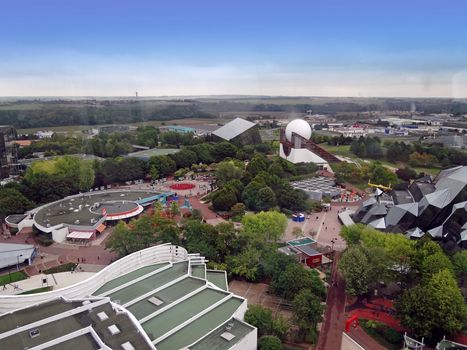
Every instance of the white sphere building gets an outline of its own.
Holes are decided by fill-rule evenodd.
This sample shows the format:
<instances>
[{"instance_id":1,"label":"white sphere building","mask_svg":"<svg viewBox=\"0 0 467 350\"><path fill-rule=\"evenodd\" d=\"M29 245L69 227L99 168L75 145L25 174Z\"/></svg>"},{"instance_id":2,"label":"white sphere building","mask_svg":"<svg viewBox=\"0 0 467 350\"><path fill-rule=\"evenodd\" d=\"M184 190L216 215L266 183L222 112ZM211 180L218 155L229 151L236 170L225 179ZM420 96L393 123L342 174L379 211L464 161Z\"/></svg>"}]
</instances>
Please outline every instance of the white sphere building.
<instances>
[{"instance_id":1,"label":"white sphere building","mask_svg":"<svg viewBox=\"0 0 467 350\"><path fill-rule=\"evenodd\" d=\"M281 130L280 141L280 146L279 153L281 157L295 164L300 163L315 163L319 168L333 172L328 163L335 162L341 162L338 158L310 140L312 133L312 129L308 122L302 119L294 119L286 126L285 130Z\"/></svg>"},{"instance_id":2,"label":"white sphere building","mask_svg":"<svg viewBox=\"0 0 467 350\"><path fill-rule=\"evenodd\" d=\"M312 132L311 128L309 124L309 123L302 119L296 119L292 121L286 126L285 133L286 139L290 142L292 142L292 134L294 133L298 135L307 140L309 140L311 136Z\"/></svg>"}]
</instances>

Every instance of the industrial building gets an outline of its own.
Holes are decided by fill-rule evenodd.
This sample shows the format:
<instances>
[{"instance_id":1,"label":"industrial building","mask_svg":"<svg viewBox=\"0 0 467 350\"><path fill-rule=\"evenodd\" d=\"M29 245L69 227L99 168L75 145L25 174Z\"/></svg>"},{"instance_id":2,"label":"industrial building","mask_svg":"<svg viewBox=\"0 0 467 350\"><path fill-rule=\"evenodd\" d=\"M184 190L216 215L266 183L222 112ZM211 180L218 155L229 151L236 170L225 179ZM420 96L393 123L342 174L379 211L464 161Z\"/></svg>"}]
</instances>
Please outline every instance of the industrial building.
<instances>
[{"instance_id":1,"label":"industrial building","mask_svg":"<svg viewBox=\"0 0 467 350\"><path fill-rule=\"evenodd\" d=\"M389 192L389 196L377 188L374 196L364 202L353 216L354 222L360 222L381 230L388 232L404 233L410 238L415 239L427 235L443 244L447 250L456 249L456 246L467 249L467 166L459 166L441 171L433 181L429 176L424 177L404 186L398 186Z\"/></svg>"},{"instance_id":2,"label":"industrial building","mask_svg":"<svg viewBox=\"0 0 467 350\"><path fill-rule=\"evenodd\" d=\"M17 134L16 130L13 126L5 125L0 125L0 180L6 178L7 178L11 175L16 174L14 167L17 162L17 147L14 142L17 138Z\"/></svg>"},{"instance_id":3,"label":"industrial building","mask_svg":"<svg viewBox=\"0 0 467 350\"><path fill-rule=\"evenodd\" d=\"M336 182L333 179L321 176L317 176L309 179L291 182L292 188L303 190L311 199L320 201L325 197L334 198L340 196L342 190L336 186Z\"/></svg>"},{"instance_id":4,"label":"industrial building","mask_svg":"<svg viewBox=\"0 0 467 350\"><path fill-rule=\"evenodd\" d=\"M261 143L261 138L258 127L255 123L245 120L241 118L236 118L223 126L212 132L212 135L220 140L229 141L238 144L244 145Z\"/></svg>"},{"instance_id":5,"label":"industrial building","mask_svg":"<svg viewBox=\"0 0 467 350\"><path fill-rule=\"evenodd\" d=\"M184 349L237 350L252 350L257 348L257 329L243 321L248 301L229 292L225 271L207 270L205 259L197 254L189 254L181 247L164 244L133 253L113 263L86 280L68 287L48 292L28 295L0 295L0 341L8 350L38 349L64 349L75 350L108 349L137 350L141 349L166 350Z\"/></svg>"}]
</instances>

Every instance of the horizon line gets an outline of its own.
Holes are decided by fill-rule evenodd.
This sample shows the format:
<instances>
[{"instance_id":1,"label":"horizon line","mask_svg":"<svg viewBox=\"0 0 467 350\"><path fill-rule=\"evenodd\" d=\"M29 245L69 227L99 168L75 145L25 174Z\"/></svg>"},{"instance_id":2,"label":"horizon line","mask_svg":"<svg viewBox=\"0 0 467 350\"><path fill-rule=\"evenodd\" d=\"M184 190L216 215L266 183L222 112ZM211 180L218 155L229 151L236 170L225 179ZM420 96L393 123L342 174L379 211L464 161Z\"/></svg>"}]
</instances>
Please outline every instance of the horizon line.
<instances>
[{"instance_id":1,"label":"horizon line","mask_svg":"<svg viewBox=\"0 0 467 350\"><path fill-rule=\"evenodd\" d=\"M200 95L137 95L139 96L131 95L6 95L0 96L0 99L23 99L58 98L77 98L81 99L98 98L115 98L138 99L142 98L146 99L151 98L155 98L159 99L164 98L207 98L211 97L236 98L337 98L376 99L442 99L463 100L467 100L467 96L463 97L441 96L399 96L395 95L391 96L364 96L348 95L344 96L334 95L266 95L244 94L204 94Z\"/></svg>"}]
</instances>

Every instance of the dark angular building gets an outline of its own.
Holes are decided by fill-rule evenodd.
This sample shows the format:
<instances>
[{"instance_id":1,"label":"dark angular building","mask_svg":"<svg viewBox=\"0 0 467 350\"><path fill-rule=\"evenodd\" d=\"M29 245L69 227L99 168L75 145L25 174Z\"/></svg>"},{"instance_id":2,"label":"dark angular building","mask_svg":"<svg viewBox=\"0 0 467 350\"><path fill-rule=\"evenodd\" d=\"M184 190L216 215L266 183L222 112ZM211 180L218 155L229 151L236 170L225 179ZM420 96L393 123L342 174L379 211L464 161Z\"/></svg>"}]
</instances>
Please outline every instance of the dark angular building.
<instances>
[{"instance_id":1,"label":"dark angular building","mask_svg":"<svg viewBox=\"0 0 467 350\"><path fill-rule=\"evenodd\" d=\"M365 201L353 216L354 220L381 230L388 232L404 233L410 238L414 239L422 237L426 234L443 244L448 249L453 249L457 246L466 249L467 245L467 166L459 166L444 170L433 180L427 177L416 180L406 187L399 187L388 195L379 190L376 191L375 196Z\"/></svg>"}]
</instances>

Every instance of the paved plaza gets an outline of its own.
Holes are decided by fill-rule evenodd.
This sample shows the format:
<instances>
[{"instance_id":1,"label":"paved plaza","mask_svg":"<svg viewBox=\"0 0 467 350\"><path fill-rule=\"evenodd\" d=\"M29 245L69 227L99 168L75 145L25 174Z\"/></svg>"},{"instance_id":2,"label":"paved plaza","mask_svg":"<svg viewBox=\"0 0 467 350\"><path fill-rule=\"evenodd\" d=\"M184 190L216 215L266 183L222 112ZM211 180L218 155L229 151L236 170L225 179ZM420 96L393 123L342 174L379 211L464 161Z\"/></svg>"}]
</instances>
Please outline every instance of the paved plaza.
<instances>
[{"instance_id":1,"label":"paved plaza","mask_svg":"<svg viewBox=\"0 0 467 350\"><path fill-rule=\"evenodd\" d=\"M329 211L324 211L317 213L313 213L305 216L305 222L296 222L289 220L284 239L286 241L296 238L294 231L295 228L300 228L304 234L312 237L321 245L328 246L338 251L343 251L346 247L346 243L339 234L342 226L338 218L339 212L345 208L352 210L356 209L358 207L358 203L332 203ZM334 244L330 241L334 240Z\"/></svg>"}]
</instances>

